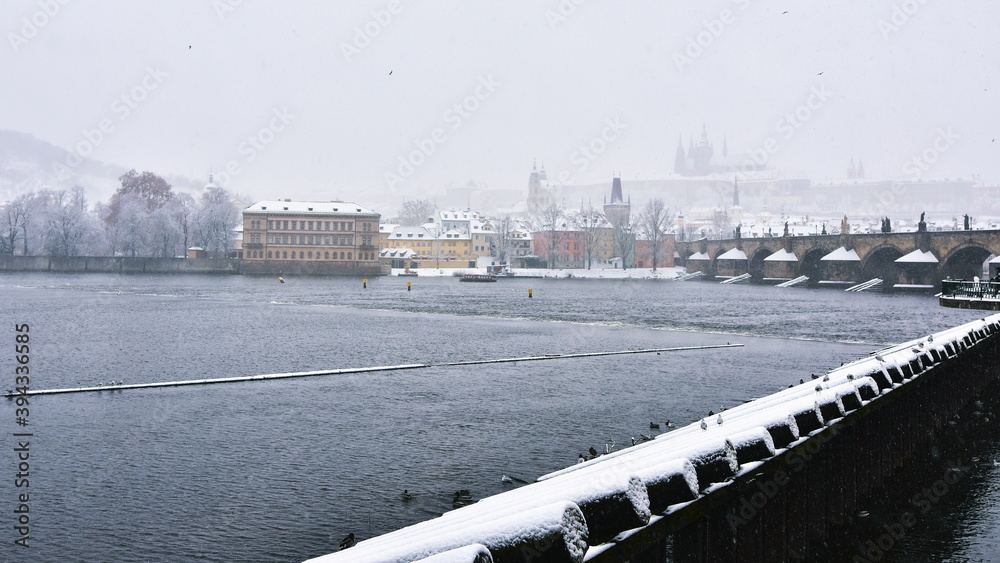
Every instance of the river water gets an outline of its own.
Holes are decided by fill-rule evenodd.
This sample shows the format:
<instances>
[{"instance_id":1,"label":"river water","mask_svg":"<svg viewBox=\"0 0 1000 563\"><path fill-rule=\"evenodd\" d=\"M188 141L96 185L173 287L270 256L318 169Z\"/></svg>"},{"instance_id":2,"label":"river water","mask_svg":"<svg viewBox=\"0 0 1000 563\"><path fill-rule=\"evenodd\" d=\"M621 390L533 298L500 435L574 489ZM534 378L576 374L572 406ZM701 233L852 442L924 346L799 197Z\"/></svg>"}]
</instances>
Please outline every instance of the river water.
<instances>
[{"instance_id":1,"label":"river water","mask_svg":"<svg viewBox=\"0 0 1000 563\"><path fill-rule=\"evenodd\" d=\"M940 308L933 297L686 282L583 280L503 280L494 284L459 283L455 278L380 278L367 281L339 278L290 278L283 285L271 277L2 274L0 298L8 350L14 350L14 324L29 324L32 389L84 386L115 380L133 383L340 368L640 348L742 343L740 348L356 374L278 381L35 397L31 400L29 427L16 426L13 402L5 401L0 427L7 437L1 458L3 539L0 561L298 561L333 551L349 531L364 539L437 515L450 508L453 491L468 488L477 499L519 485L500 482L503 474L527 481L573 462L589 448L617 447L650 430L650 421L689 424L709 412L771 393L886 345L964 323L983 314ZM971 471L882 561L1000 561L1000 449L996 440L984 443ZM30 429L30 549L13 545L16 467L14 433ZM14 387L14 353L2 357L4 388ZM415 498L402 501L404 488Z\"/></svg>"}]
</instances>

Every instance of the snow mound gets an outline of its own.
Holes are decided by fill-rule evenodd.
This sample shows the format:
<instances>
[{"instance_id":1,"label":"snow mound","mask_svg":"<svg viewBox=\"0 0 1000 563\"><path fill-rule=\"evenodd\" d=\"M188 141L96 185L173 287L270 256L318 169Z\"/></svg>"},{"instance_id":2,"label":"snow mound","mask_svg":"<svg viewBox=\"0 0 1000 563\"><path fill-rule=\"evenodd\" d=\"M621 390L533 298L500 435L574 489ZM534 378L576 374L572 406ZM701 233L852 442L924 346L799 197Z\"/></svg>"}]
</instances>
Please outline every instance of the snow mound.
<instances>
[{"instance_id":1,"label":"snow mound","mask_svg":"<svg viewBox=\"0 0 1000 563\"><path fill-rule=\"evenodd\" d=\"M444 552L419 560L419 563L494 563L492 555L486 547L480 544L473 544L465 547L458 548Z\"/></svg>"},{"instance_id":2,"label":"snow mound","mask_svg":"<svg viewBox=\"0 0 1000 563\"><path fill-rule=\"evenodd\" d=\"M442 522L443 516L395 532L360 542L351 548L312 559L308 563L330 563L341 562L362 563L407 562L416 561L479 544L489 551L494 561L523 560L528 553L535 559L581 562L587 548L587 525L580 508L571 502L558 502L500 518L473 523Z\"/></svg>"}]
</instances>

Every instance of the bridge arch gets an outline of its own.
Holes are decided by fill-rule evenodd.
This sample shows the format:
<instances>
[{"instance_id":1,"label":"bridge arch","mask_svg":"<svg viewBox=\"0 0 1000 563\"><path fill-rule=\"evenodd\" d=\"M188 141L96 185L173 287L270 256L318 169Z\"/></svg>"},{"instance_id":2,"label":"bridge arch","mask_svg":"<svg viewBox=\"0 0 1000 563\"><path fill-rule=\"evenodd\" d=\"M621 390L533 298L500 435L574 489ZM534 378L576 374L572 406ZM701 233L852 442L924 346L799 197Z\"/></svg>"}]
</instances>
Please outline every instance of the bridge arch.
<instances>
[{"instance_id":1,"label":"bridge arch","mask_svg":"<svg viewBox=\"0 0 1000 563\"><path fill-rule=\"evenodd\" d=\"M751 276L751 280L757 283L762 282L765 276L765 264L764 259L773 253L771 250L765 247L761 246L750 256L748 264L748 272Z\"/></svg>"},{"instance_id":2,"label":"bridge arch","mask_svg":"<svg viewBox=\"0 0 1000 563\"><path fill-rule=\"evenodd\" d=\"M900 282L902 271L896 260L905 254L894 245L886 243L878 246L869 251L863 259L861 269L863 282L875 278L883 279L883 287L891 287Z\"/></svg>"},{"instance_id":3,"label":"bridge arch","mask_svg":"<svg viewBox=\"0 0 1000 563\"><path fill-rule=\"evenodd\" d=\"M831 251L822 247L814 247L806 251L800 263L798 274L809 277L809 285L817 285L822 278L823 264L820 259Z\"/></svg>"},{"instance_id":4,"label":"bridge arch","mask_svg":"<svg viewBox=\"0 0 1000 563\"><path fill-rule=\"evenodd\" d=\"M942 279L949 277L953 279L971 279L975 276L983 277L983 264L995 253L987 247L973 242L968 242L953 248L946 256L941 259L942 263L940 273Z\"/></svg>"}]
</instances>

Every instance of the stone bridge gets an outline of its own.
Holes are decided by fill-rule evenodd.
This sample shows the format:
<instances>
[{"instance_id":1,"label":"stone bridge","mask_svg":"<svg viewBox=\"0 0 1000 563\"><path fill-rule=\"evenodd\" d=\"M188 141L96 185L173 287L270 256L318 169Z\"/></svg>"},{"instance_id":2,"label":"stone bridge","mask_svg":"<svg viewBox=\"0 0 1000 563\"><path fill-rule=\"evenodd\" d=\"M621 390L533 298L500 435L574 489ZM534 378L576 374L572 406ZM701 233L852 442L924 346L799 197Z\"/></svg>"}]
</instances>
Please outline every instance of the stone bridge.
<instances>
[{"instance_id":1,"label":"stone bridge","mask_svg":"<svg viewBox=\"0 0 1000 563\"><path fill-rule=\"evenodd\" d=\"M703 272L710 277L731 277L749 273L753 281L760 283L774 283L807 275L811 284L861 282L880 277L885 288L915 286L938 286L943 278L969 279L983 275L984 263L1000 253L1000 230L947 231L767 237L676 242L677 264L686 266L689 272Z\"/></svg>"}]
</instances>

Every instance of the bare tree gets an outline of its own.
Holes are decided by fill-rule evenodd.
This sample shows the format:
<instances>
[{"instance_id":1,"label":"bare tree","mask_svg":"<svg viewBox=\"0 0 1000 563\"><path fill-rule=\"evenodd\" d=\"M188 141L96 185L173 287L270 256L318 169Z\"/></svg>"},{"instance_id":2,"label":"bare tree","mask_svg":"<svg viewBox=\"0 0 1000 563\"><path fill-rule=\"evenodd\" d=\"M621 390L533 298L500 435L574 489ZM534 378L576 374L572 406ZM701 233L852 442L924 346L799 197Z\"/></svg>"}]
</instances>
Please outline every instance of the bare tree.
<instances>
[{"instance_id":1,"label":"bare tree","mask_svg":"<svg viewBox=\"0 0 1000 563\"><path fill-rule=\"evenodd\" d=\"M140 195L133 193L128 193L118 199L118 211L114 215L114 220L108 224L108 238L111 243L111 250L113 255L121 254L136 257L145 249L147 232L143 225L147 217L146 206Z\"/></svg>"},{"instance_id":2,"label":"bare tree","mask_svg":"<svg viewBox=\"0 0 1000 563\"><path fill-rule=\"evenodd\" d=\"M717 240L724 238L732 231L732 222L729 213L725 210L716 210L713 217L712 225L715 230Z\"/></svg>"},{"instance_id":3,"label":"bare tree","mask_svg":"<svg viewBox=\"0 0 1000 563\"><path fill-rule=\"evenodd\" d=\"M491 254L496 257L501 266L509 264L511 240L513 231L515 226L514 222L510 215L506 215L496 220L491 222L494 232L490 237L490 246Z\"/></svg>"},{"instance_id":4,"label":"bare tree","mask_svg":"<svg viewBox=\"0 0 1000 563\"><path fill-rule=\"evenodd\" d=\"M18 239L24 237L26 230L25 224L28 218L30 201L34 193L24 194L12 201L6 203L3 208L2 223L2 242L0 248L4 254L14 255ZM27 243L25 239L23 252L27 253Z\"/></svg>"},{"instance_id":5,"label":"bare tree","mask_svg":"<svg viewBox=\"0 0 1000 563\"><path fill-rule=\"evenodd\" d=\"M634 259L635 241L635 221L631 217L615 222L612 226L612 233L615 251L616 255L622 260L622 268L625 269L632 265Z\"/></svg>"},{"instance_id":6,"label":"bare tree","mask_svg":"<svg viewBox=\"0 0 1000 563\"><path fill-rule=\"evenodd\" d=\"M591 270L592 264L593 256L605 230L603 226L605 221L602 215L597 211L592 208L588 208L580 214L578 221L578 225L583 234L586 268Z\"/></svg>"},{"instance_id":7,"label":"bare tree","mask_svg":"<svg viewBox=\"0 0 1000 563\"><path fill-rule=\"evenodd\" d=\"M430 199L419 199L415 200L405 201L402 205L399 216L393 220L403 226L418 226L422 225L432 218L436 210L435 204Z\"/></svg>"},{"instance_id":8,"label":"bare tree","mask_svg":"<svg viewBox=\"0 0 1000 563\"><path fill-rule=\"evenodd\" d=\"M563 216L563 210L557 203L553 202L542 211L542 227L548 234L548 257L550 269L555 269L558 255L558 246L560 242L559 229L559 222Z\"/></svg>"},{"instance_id":9,"label":"bare tree","mask_svg":"<svg viewBox=\"0 0 1000 563\"><path fill-rule=\"evenodd\" d=\"M211 255L224 257L229 249L234 238L234 230L240 220L240 213L229 194L223 188L213 187L206 190L201 197L201 206L195 215L195 243L203 248Z\"/></svg>"},{"instance_id":10,"label":"bare tree","mask_svg":"<svg viewBox=\"0 0 1000 563\"><path fill-rule=\"evenodd\" d=\"M148 220L148 245L147 254L154 257L162 257L167 258L176 256L182 252L184 236L180 225L176 219L178 208L183 205L175 198L149 215Z\"/></svg>"},{"instance_id":11,"label":"bare tree","mask_svg":"<svg viewBox=\"0 0 1000 563\"><path fill-rule=\"evenodd\" d=\"M652 270L656 271L659 261L663 251L665 232L672 221L672 217L669 209L661 198L655 198L647 202L638 220L640 234L648 241L651 254Z\"/></svg>"},{"instance_id":12,"label":"bare tree","mask_svg":"<svg viewBox=\"0 0 1000 563\"><path fill-rule=\"evenodd\" d=\"M122 202L122 198L129 194L135 194L144 205L147 213L151 213L164 205L173 198L172 187L167 181L151 172L146 171L140 174L133 169L119 177L121 186L112 197L109 205L106 221L112 223L116 221Z\"/></svg>"},{"instance_id":13,"label":"bare tree","mask_svg":"<svg viewBox=\"0 0 1000 563\"><path fill-rule=\"evenodd\" d=\"M182 249L185 253L189 245L189 239L192 217L195 211L197 204L194 198L190 194L182 193L175 196L176 205L172 206L173 212L173 217L182 233L183 239Z\"/></svg>"},{"instance_id":14,"label":"bare tree","mask_svg":"<svg viewBox=\"0 0 1000 563\"><path fill-rule=\"evenodd\" d=\"M82 186L76 185L68 192L64 190L51 193L51 202L44 208L44 247L47 253L54 256L77 256L93 252L97 236L97 230L93 216L88 210L85 190Z\"/></svg>"}]
</instances>

